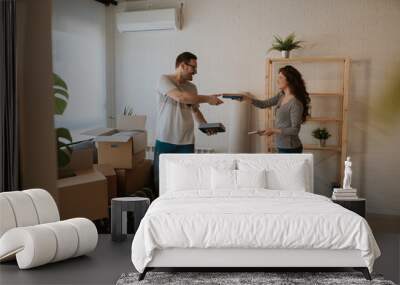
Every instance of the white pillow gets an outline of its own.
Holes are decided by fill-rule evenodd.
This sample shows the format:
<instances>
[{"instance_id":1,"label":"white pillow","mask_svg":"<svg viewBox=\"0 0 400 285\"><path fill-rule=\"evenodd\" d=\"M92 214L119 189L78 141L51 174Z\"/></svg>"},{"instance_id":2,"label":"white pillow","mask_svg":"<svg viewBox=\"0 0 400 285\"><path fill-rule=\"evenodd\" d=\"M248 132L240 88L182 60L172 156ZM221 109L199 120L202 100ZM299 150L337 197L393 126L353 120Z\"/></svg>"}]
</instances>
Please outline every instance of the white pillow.
<instances>
[{"instance_id":1,"label":"white pillow","mask_svg":"<svg viewBox=\"0 0 400 285\"><path fill-rule=\"evenodd\" d=\"M310 170L306 161L302 161L289 159L283 159L277 156L276 158L272 158L264 159L260 158L256 159L242 159L238 160L238 166L239 170L256 171L254 170L266 169L266 174L267 188L273 190L303 191L305 191L310 188L309 173Z\"/></svg>"},{"instance_id":2,"label":"white pillow","mask_svg":"<svg viewBox=\"0 0 400 285\"><path fill-rule=\"evenodd\" d=\"M176 161L171 161L166 165L168 177L167 178L167 191L177 191L194 190L192 189L201 190L212 190L211 179L212 174L211 170L212 168L219 169L234 169L235 165L235 161L216 161L212 162L212 166L205 162L208 161L201 161L193 162L189 161L178 160Z\"/></svg>"},{"instance_id":3,"label":"white pillow","mask_svg":"<svg viewBox=\"0 0 400 285\"><path fill-rule=\"evenodd\" d=\"M175 191L183 191L191 189L210 189L210 179L208 178L211 174L211 167L203 166L192 166L188 167L183 164L173 163L168 164L169 169L168 170L169 176L167 180L168 185L168 189Z\"/></svg>"},{"instance_id":4,"label":"white pillow","mask_svg":"<svg viewBox=\"0 0 400 285\"><path fill-rule=\"evenodd\" d=\"M213 190L223 189L228 190L235 190L243 188L266 188L266 170L237 170L221 169L217 169L213 168L211 172L212 173L211 186Z\"/></svg>"},{"instance_id":5,"label":"white pillow","mask_svg":"<svg viewBox=\"0 0 400 285\"><path fill-rule=\"evenodd\" d=\"M266 170L264 169L262 170L236 170L236 174L237 188L266 188L267 186L267 181Z\"/></svg>"},{"instance_id":6,"label":"white pillow","mask_svg":"<svg viewBox=\"0 0 400 285\"><path fill-rule=\"evenodd\" d=\"M212 168L211 175L211 188L214 190L222 189L235 190L236 188L236 170L224 169L220 169Z\"/></svg>"},{"instance_id":7,"label":"white pillow","mask_svg":"<svg viewBox=\"0 0 400 285\"><path fill-rule=\"evenodd\" d=\"M268 187L270 189L277 190L300 191L306 191L307 187L307 177L306 166L304 162L294 164L289 168L275 169L271 169L267 171L267 175Z\"/></svg>"}]
</instances>

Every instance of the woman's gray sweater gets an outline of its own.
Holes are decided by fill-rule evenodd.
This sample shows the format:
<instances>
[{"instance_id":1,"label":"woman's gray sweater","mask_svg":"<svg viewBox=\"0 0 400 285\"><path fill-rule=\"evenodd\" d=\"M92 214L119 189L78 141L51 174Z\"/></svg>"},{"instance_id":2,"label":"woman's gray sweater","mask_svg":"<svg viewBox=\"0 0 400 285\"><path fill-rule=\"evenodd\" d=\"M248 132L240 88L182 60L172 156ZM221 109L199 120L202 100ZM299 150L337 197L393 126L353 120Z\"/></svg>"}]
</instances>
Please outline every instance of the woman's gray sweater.
<instances>
[{"instance_id":1,"label":"woman's gray sweater","mask_svg":"<svg viewBox=\"0 0 400 285\"><path fill-rule=\"evenodd\" d=\"M294 98L290 100L282 106L281 103L284 92L279 92L277 95L266 100L260 100L252 99L252 104L257 107L262 108L266 108L274 106L275 122L274 126L282 131L281 134L276 134L276 146L279 148L290 149L297 148L303 146L298 135L300 130L301 125L303 121L303 105L298 99Z\"/></svg>"}]
</instances>

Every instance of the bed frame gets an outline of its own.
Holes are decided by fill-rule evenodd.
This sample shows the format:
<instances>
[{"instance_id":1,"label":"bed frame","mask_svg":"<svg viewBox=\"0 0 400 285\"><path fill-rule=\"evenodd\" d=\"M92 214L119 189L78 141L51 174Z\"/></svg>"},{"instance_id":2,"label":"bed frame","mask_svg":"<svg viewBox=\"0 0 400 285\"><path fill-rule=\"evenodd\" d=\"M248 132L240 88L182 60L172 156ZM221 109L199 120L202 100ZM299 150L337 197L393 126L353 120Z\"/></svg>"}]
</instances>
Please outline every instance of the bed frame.
<instances>
[{"instance_id":1,"label":"bed frame","mask_svg":"<svg viewBox=\"0 0 400 285\"><path fill-rule=\"evenodd\" d=\"M260 269L283 268L290 270L290 268L308 268L312 269L319 268L352 268L362 272L367 281L372 279L359 250L341 250L319 249L275 249L221 248L198 249L196 248L170 248L170 249L155 250L152 261L148 264L143 273L139 274L139 280L143 280L148 271L156 269L175 268L194 269L200 268L214 270L212 269L228 268L234 271L252 271L255 269ZM185 157L189 159L206 158L211 162L222 157L225 159L236 159L242 157L261 157L276 156L277 154L180 154L165 154L160 156L160 196L168 190L162 186L166 185L166 171L168 161ZM313 193L313 158L312 154L279 154L282 159L293 159L306 161L309 165L309 188L305 190Z\"/></svg>"}]
</instances>

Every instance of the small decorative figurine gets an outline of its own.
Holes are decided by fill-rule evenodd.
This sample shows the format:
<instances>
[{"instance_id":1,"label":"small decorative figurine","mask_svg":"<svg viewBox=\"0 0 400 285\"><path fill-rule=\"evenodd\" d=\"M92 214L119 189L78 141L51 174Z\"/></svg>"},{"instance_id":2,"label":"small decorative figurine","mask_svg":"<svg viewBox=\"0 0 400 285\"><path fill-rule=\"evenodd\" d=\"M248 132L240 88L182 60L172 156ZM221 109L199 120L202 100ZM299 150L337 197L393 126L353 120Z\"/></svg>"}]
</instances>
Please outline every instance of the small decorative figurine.
<instances>
[{"instance_id":1,"label":"small decorative figurine","mask_svg":"<svg viewBox=\"0 0 400 285\"><path fill-rule=\"evenodd\" d=\"M352 189L351 185L352 173L351 164L352 166L351 158L349 157L347 157L347 159L344 164L345 164L344 176L343 183L343 189Z\"/></svg>"}]
</instances>

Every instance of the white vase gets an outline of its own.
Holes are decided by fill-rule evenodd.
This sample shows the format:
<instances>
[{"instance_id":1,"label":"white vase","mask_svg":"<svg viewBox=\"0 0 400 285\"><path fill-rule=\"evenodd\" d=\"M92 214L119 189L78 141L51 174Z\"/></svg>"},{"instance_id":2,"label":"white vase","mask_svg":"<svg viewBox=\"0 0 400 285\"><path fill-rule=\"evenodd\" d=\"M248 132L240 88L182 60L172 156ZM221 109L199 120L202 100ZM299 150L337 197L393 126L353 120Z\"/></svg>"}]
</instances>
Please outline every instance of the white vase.
<instances>
[{"instance_id":1,"label":"white vase","mask_svg":"<svg viewBox=\"0 0 400 285\"><path fill-rule=\"evenodd\" d=\"M282 57L285 58L289 58L290 52L291 51L286 50L282 50L281 53Z\"/></svg>"}]
</instances>

